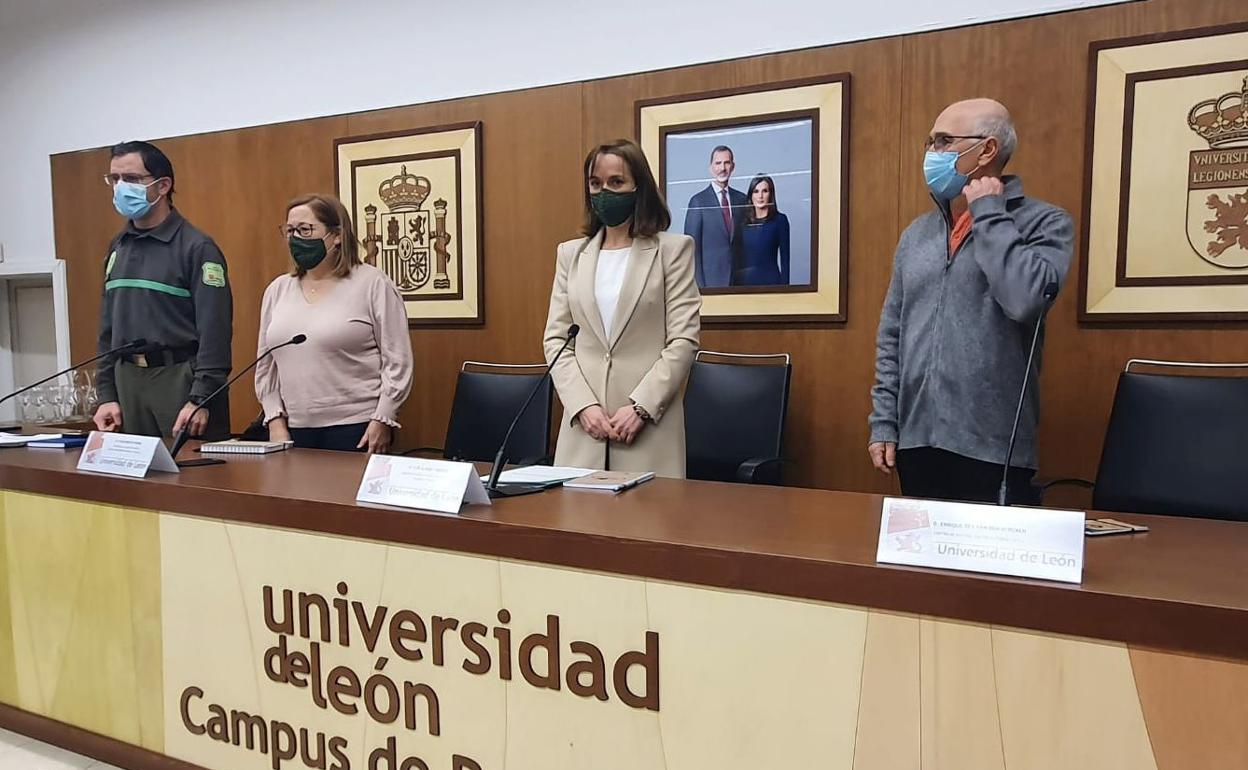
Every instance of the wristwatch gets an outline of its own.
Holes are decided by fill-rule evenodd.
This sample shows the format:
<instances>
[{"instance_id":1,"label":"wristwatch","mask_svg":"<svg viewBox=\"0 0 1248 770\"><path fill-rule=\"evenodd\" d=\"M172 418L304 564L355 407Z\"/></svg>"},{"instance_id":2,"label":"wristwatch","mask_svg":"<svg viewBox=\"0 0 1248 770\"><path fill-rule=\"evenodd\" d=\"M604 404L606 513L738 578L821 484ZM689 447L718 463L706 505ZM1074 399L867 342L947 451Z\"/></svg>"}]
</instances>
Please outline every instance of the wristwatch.
<instances>
[{"instance_id":1,"label":"wristwatch","mask_svg":"<svg viewBox=\"0 0 1248 770\"><path fill-rule=\"evenodd\" d=\"M645 422L651 421L651 416L645 408L635 402L631 405L636 415Z\"/></svg>"}]
</instances>

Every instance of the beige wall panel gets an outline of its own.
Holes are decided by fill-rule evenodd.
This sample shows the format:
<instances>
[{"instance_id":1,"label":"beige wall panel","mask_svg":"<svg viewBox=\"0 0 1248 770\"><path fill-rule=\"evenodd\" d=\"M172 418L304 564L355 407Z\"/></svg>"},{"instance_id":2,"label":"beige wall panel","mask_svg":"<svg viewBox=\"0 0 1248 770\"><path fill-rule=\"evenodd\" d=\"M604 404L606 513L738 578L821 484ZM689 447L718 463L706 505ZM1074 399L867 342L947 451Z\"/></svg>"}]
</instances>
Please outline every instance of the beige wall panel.
<instances>
[{"instance_id":1,"label":"beige wall panel","mask_svg":"<svg viewBox=\"0 0 1248 770\"><path fill-rule=\"evenodd\" d=\"M10 572L10 561L8 554L7 520L4 508L6 496L0 492L0 702L17 703L19 698L11 606L11 596L14 592L15 585Z\"/></svg>"},{"instance_id":2,"label":"beige wall panel","mask_svg":"<svg viewBox=\"0 0 1248 770\"><path fill-rule=\"evenodd\" d=\"M462 668L464 656L456 633L447 633L444 666L431 666L428 659L418 663L405 663L415 675L408 677L412 682L426 682L440 695L441 737L432 737L423 731L415 734L397 730L384 730L370 721L369 744L383 741L389 733L399 737L398 745L412 755L423 757L431 768L449 767L448 758L455 752L472 758L488 769L507 766L504 751L513 732L508 725L508 708L514 688L500 680L496 661L488 674L472 675ZM491 627L500 625L496 616L500 608L507 608L498 560L468 555L404 547L388 546L381 600L394 611L405 607L420 613L428 624L433 616L453 617L461 625L476 621ZM372 597L358 595L353 584L351 595L372 604ZM512 607L513 627L522 616ZM490 655L496 660L498 647L493 646ZM518 663L513 660L514 675L519 676ZM406 662L393 659L391 666ZM521 642L513 633L515 647Z\"/></svg>"},{"instance_id":3,"label":"beige wall panel","mask_svg":"<svg viewBox=\"0 0 1248 770\"><path fill-rule=\"evenodd\" d=\"M158 658L145 658L161 649L159 619L151 613L160 591L159 580L144 575L160 556L155 549L158 518L151 513L6 491L5 520L13 604L15 657L18 670L18 707L134 744L160 748L160 723L151 721L159 706L159 690L144 690L159 685Z\"/></svg>"},{"instance_id":4,"label":"beige wall panel","mask_svg":"<svg viewBox=\"0 0 1248 770\"><path fill-rule=\"evenodd\" d=\"M917 617L871 612L868 619L853 770L918 770L921 766L920 691L920 621Z\"/></svg>"},{"instance_id":5,"label":"beige wall panel","mask_svg":"<svg viewBox=\"0 0 1248 770\"><path fill-rule=\"evenodd\" d=\"M867 613L861 610L754 595L651 582L649 586L650 626L663 635L664 704L661 718L668 768L701 768L821 767L835 769L852 767Z\"/></svg>"},{"instance_id":6,"label":"beige wall panel","mask_svg":"<svg viewBox=\"0 0 1248 770\"><path fill-rule=\"evenodd\" d=\"M160 552L160 513L127 510L125 519L128 579L131 606L130 621L134 652L140 745L151 750L162 751L164 746L164 726L163 665L158 665L163 659L161 608L162 582Z\"/></svg>"},{"instance_id":7,"label":"beige wall panel","mask_svg":"<svg viewBox=\"0 0 1248 770\"><path fill-rule=\"evenodd\" d=\"M28 496L13 492L4 492L12 601L13 641L17 663L18 706L40 714L49 714L73 620L74 601L83 576L83 560L89 539L89 514L85 516L77 505L68 505L54 509L50 498Z\"/></svg>"},{"instance_id":8,"label":"beige wall panel","mask_svg":"<svg viewBox=\"0 0 1248 770\"><path fill-rule=\"evenodd\" d=\"M1046 635L994 629L992 633L1001 725L1007 767L1011 770L1157 770L1137 695L1128 652L1124 646Z\"/></svg>"},{"instance_id":9,"label":"beige wall panel","mask_svg":"<svg viewBox=\"0 0 1248 770\"><path fill-rule=\"evenodd\" d=\"M606 682L609 700L575 696L564 686L560 692L534 689L526 683L514 681L507 688L506 709L507 760L521 760L524 768L539 757L545 757L544 767L567 769L623 770L666 767L661 713L632 708L620 701L610 681ZM512 611L513 638L545 631L547 613L561 617L562 660L584 660L585 656L572 656L567 648L571 640L589 640L601 649L606 661L608 679L614 662L628 650L644 650L646 630L655 628L647 620L647 584L643 580L543 567L535 565L503 562L501 566L502 606ZM669 657L674 639L660 632L660 694L665 697L674 691L670 678L675 673ZM635 667L629 680L633 692L645 693L645 681ZM538 674L546 671L545 662L533 661ZM687 627L683 633L701 636L701 632ZM669 705L660 700L660 709L666 711Z\"/></svg>"},{"instance_id":10,"label":"beige wall panel","mask_svg":"<svg viewBox=\"0 0 1248 770\"><path fill-rule=\"evenodd\" d=\"M920 662L922 753L924 770L1005 770L997 705L996 685L993 666L991 630L984 626L923 619L920 624L921 656Z\"/></svg>"}]
</instances>

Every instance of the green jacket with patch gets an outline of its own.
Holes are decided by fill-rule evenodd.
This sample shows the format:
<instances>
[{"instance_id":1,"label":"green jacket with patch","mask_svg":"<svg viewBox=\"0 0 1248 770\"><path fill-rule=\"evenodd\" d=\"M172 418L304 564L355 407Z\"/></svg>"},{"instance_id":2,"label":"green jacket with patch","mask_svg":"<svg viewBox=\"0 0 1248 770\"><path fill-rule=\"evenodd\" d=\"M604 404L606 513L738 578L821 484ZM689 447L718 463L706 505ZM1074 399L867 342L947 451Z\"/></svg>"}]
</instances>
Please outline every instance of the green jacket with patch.
<instances>
[{"instance_id":1,"label":"green jacket with patch","mask_svg":"<svg viewBox=\"0 0 1248 770\"><path fill-rule=\"evenodd\" d=\"M225 382L231 369L232 299L225 259L215 242L173 210L165 221L151 230L139 230L131 221L110 245L106 265L98 348L99 353L141 338L170 350L193 351L194 380L188 400L199 402ZM101 403L118 400L111 360L103 360L97 370L97 391Z\"/></svg>"}]
</instances>

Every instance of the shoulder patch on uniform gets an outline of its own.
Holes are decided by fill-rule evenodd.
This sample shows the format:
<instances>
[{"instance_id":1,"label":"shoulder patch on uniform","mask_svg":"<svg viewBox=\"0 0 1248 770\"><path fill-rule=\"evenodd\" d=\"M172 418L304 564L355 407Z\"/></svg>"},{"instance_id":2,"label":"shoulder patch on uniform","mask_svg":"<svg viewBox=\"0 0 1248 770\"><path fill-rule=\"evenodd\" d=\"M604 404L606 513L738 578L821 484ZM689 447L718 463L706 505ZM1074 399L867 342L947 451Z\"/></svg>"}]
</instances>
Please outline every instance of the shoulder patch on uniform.
<instances>
[{"instance_id":1,"label":"shoulder patch on uniform","mask_svg":"<svg viewBox=\"0 0 1248 770\"><path fill-rule=\"evenodd\" d=\"M202 265L202 280L205 285L212 287L224 287L226 282L225 275L225 270L222 264L214 262L204 262Z\"/></svg>"},{"instance_id":2,"label":"shoulder patch on uniform","mask_svg":"<svg viewBox=\"0 0 1248 770\"><path fill-rule=\"evenodd\" d=\"M110 275L117 257L117 251L113 250L110 255L107 261L106 266L106 277Z\"/></svg>"}]
</instances>

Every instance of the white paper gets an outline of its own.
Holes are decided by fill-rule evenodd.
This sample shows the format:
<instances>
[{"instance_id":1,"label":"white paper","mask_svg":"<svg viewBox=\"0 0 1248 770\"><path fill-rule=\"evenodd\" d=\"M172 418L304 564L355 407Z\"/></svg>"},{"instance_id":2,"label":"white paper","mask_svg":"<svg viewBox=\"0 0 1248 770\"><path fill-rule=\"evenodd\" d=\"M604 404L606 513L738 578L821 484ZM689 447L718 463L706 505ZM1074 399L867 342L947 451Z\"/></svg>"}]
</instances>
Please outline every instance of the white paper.
<instances>
[{"instance_id":1,"label":"white paper","mask_svg":"<svg viewBox=\"0 0 1248 770\"><path fill-rule=\"evenodd\" d=\"M144 478L149 468L160 471L178 473L179 469L170 456L161 438L126 434L92 431L81 453L76 469L136 478Z\"/></svg>"},{"instance_id":2,"label":"white paper","mask_svg":"<svg viewBox=\"0 0 1248 770\"><path fill-rule=\"evenodd\" d=\"M887 498L883 503L877 557L879 562L989 573L1079 583L1082 575L1085 513L1076 511L1012 507L907 499Z\"/></svg>"},{"instance_id":3,"label":"white paper","mask_svg":"<svg viewBox=\"0 0 1248 770\"><path fill-rule=\"evenodd\" d=\"M60 438L62 434L58 433L54 433L30 435L26 435L4 432L0 432L0 448L7 447L21 447L32 441L48 440Z\"/></svg>"},{"instance_id":4,"label":"white paper","mask_svg":"<svg viewBox=\"0 0 1248 770\"><path fill-rule=\"evenodd\" d=\"M369 460L356 497L357 501L436 511L446 513L457 513L464 502L489 505L490 500L472 464L439 460L381 455L373 455Z\"/></svg>"},{"instance_id":5,"label":"white paper","mask_svg":"<svg viewBox=\"0 0 1248 770\"><path fill-rule=\"evenodd\" d=\"M571 467L532 465L524 467L506 470L500 474L499 483L543 484L558 481L563 481L581 477L595 472L591 469ZM479 477L482 482L488 482L490 474L484 474Z\"/></svg>"}]
</instances>

